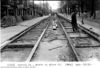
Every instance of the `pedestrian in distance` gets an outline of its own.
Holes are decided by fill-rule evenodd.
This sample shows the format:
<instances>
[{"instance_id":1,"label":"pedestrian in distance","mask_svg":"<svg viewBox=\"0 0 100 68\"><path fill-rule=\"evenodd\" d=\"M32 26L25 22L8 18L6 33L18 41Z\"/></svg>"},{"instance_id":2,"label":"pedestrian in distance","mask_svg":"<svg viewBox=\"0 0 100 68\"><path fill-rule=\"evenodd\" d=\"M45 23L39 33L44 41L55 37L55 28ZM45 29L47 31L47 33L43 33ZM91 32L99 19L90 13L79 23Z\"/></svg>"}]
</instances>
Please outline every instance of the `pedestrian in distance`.
<instances>
[{"instance_id":1,"label":"pedestrian in distance","mask_svg":"<svg viewBox=\"0 0 100 68\"><path fill-rule=\"evenodd\" d=\"M78 13L74 12L73 11L71 18L71 22L74 33L75 32L79 31L78 30L77 20L76 15Z\"/></svg>"},{"instance_id":2,"label":"pedestrian in distance","mask_svg":"<svg viewBox=\"0 0 100 68\"><path fill-rule=\"evenodd\" d=\"M81 21L83 25L84 23L84 13L82 13L82 21Z\"/></svg>"},{"instance_id":3,"label":"pedestrian in distance","mask_svg":"<svg viewBox=\"0 0 100 68\"><path fill-rule=\"evenodd\" d=\"M82 12L82 24L84 24L84 19L87 18L87 12L86 10L83 14Z\"/></svg>"}]
</instances>

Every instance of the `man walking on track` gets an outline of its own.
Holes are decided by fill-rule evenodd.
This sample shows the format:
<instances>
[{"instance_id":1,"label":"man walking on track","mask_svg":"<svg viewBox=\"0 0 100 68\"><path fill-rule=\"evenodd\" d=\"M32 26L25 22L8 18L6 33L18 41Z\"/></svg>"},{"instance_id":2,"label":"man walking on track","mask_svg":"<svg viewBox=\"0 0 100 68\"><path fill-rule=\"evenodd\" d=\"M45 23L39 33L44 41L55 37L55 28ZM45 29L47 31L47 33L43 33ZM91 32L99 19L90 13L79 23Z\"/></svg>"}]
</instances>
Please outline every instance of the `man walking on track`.
<instances>
[{"instance_id":1,"label":"man walking on track","mask_svg":"<svg viewBox=\"0 0 100 68\"><path fill-rule=\"evenodd\" d=\"M75 31L78 31L77 21L76 16L76 12L73 12L71 17L72 21L71 22L73 30L73 31L77 32Z\"/></svg>"}]
</instances>

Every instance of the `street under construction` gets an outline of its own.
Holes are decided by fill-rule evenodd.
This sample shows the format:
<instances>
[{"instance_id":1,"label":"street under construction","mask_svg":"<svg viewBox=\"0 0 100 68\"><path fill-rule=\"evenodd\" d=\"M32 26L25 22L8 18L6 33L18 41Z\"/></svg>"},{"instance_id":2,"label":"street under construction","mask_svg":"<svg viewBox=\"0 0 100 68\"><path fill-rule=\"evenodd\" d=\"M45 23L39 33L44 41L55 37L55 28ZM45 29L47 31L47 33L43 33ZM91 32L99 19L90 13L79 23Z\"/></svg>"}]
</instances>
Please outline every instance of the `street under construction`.
<instances>
[{"instance_id":1,"label":"street under construction","mask_svg":"<svg viewBox=\"0 0 100 68\"><path fill-rule=\"evenodd\" d=\"M95 60L96 61L100 61L100 15L100 2L99 0L95 1L96 0L91 0L90 3L88 1L84 0L65 0L67 1L61 0L56 1L48 0L43 1L31 0L1 0L1 42L0 46L1 54L0 61L3 62L37 62L42 61L49 62L78 62L91 61ZM92 9L91 7L92 4Z\"/></svg>"}]
</instances>

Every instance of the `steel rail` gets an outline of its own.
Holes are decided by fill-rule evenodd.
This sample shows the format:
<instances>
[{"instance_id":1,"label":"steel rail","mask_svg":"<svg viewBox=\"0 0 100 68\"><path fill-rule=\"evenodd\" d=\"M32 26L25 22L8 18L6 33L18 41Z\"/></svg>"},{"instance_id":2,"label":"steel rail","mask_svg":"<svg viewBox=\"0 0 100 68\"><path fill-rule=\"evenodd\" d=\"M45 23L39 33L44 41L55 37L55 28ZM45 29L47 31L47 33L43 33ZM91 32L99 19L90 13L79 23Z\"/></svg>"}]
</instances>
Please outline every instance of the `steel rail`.
<instances>
[{"instance_id":1,"label":"steel rail","mask_svg":"<svg viewBox=\"0 0 100 68\"><path fill-rule=\"evenodd\" d=\"M4 48L4 47L18 38L33 28L33 26L30 27L16 35L11 39L10 39L6 41L2 44L1 43L0 50Z\"/></svg>"},{"instance_id":2,"label":"steel rail","mask_svg":"<svg viewBox=\"0 0 100 68\"><path fill-rule=\"evenodd\" d=\"M45 34L45 33L47 30L50 24L49 21L46 27L43 31L39 38L38 39L36 43L32 49L28 57L25 62L30 62L36 51L40 43L40 42Z\"/></svg>"},{"instance_id":3,"label":"steel rail","mask_svg":"<svg viewBox=\"0 0 100 68\"><path fill-rule=\"evenodd\" d=\"M100 42L100 36L96 36L99 35L95 33L82 26L79 24L78 23L78 27L82 30L84 31L91 36ZM59 15L58 16L64 19L69 22L70 22L72 21L68 19Z\"/></svg>"},{"instance_id":4,"label":"steel rail","mask_svg":"<svg viewBox=\"0 0 100 68\"><path fill-rule=\"evenodd\" d=\"M36 26L41 23L41 21L48 19L49 17L45 19L44 19L37 23L24 30L18 34L17 34L11 38L4 42L0 44L0 51L7 45L20 37L29 31Z\"/></svg>"},{"instance_id":5,"label":"steel rail","mask_svg":"<svg viewBox=\"0 0 100 68\"><path fill-rule=\"evenodd\" d=\"M79 24L78 25L79 29L83 30L86 34L90 36L96 40L100 42L100 36L96 33L95 33L92 31L84 27ZM77 59L78 58L79 58L78 61L82 61L81 60L78 56L77 52L76 52L75 48L81 48L90 47L100 47L100 46L99 46L100 44L99 45L92 46L76 46L77 43L73 44L71 45L73 46L71 46L73 50L74 54L77 54L75 55ZM60 16L60 17L64 19L70 23L70 20L67 19ZM64 28L62 24L61 25L63 29L64 30L68 28ZM71 43L70 40L71 40L69 36L68 35L69 39L68 37L69 41L69 43ZM67 34L68 34L68 33L67 32ZM74 48L74 46L75 46L75 47Z\"/></svg>"},{"instance_id":6,"label":"steel rail","mask_svg":"<svg viewBox=\"0 0 100 68\"><path fill-rule=\"evenodd\" d=\"M59 22L59 23L61 26L61 27L65 34L66 38L67 39L70 46L75 56L76 60L77 61L81 61L81 60L78 56L78 55L74 46L77 44L73 44L72 40L71 39L65 29L63 25Z\"/></svg>"},{"instance_id":7,"label":"steel rail","mask_svg":"<svg viewBox=\"0 0 100 68\"><path fill-rule=\"evenodd\" d=\"M100 42L100 36L98 36L95 34L93 34L93 32L85 28L80 25L79 24L79 28L84 31L91 36Z\"/></svg>"}]
</instances>

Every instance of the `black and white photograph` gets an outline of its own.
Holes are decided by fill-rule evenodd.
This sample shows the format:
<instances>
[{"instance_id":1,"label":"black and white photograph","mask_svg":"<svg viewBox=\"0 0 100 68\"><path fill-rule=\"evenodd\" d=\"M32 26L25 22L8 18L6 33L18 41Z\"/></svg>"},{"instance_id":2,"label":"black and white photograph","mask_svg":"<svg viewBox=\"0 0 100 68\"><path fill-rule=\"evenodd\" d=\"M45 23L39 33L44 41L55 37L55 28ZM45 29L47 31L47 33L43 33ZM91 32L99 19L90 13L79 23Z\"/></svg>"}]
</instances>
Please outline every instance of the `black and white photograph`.
<instances>
[{"instance_id":1,"label":"black and white photograph","mask_svg":"<svg viewBox=\"0 0 100 68\"><path fill-rule=\"evenodd\" d=\"M70 62L74 63L83 62L99 62L100 60L100 0L0 0L0 21L1 25L0 32L0 40L1 38L0 45L0 63L9 62L29 63L36 62L45 62L43 63L54 62L59 63L59 62L63 63Z\"/></svg>"}]
</instances>

